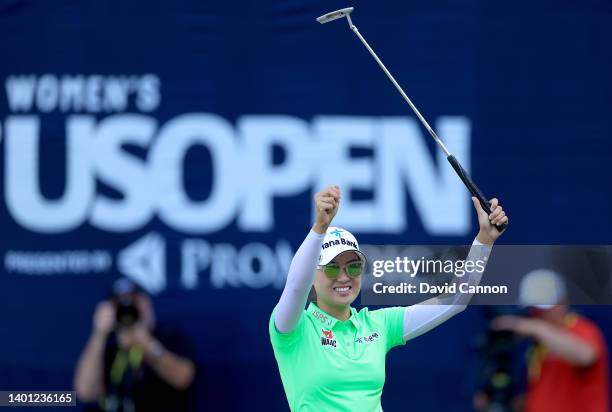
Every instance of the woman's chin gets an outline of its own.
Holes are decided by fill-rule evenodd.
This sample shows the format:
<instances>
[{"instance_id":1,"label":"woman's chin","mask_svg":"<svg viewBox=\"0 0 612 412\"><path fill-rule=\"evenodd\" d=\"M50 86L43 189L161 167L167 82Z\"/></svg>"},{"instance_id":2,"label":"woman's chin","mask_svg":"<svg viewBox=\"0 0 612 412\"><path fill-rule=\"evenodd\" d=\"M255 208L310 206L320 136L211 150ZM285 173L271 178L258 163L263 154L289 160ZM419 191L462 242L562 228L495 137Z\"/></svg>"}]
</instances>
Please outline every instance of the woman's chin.
<instances>
[{"instance_id":1,"label":"woman's chin","mask_svg":"<svg viewBox=\"0 0 612 412\"><path fill-rule=\"evenodd\" d=\"M332 294L332 301L337 305L350 305L355 300L356 296L356 294L354 290L350 290L346 292L339 292L333 291Z\"/></svg>"}]
</instances>

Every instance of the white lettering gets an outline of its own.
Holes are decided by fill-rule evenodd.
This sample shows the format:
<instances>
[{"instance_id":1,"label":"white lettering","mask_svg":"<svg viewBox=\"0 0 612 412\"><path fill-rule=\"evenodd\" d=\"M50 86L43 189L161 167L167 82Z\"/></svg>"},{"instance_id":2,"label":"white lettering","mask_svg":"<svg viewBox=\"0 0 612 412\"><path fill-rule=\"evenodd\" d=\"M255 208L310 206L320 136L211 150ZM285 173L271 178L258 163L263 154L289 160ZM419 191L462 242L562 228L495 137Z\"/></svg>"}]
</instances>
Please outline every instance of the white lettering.
<instances>
[{"instance_id":1,"label":"white lettering","mask_svg":"<svg viewBox=\"0 0 612 412\"><path fill-rule=\"evenodd\" d=\"M289 196L297 194L306 190L311 179L311 153L307 122L287 116L243 116L238 123L238 129L244 140L244 150L249 155L243 157L243 163L236 167L243 168L247 172L243 174L244 181L245 201L237 223L241 229L247 231L268 231L272 229L274 224L274 213L273 200L274 196ZM272 152L274 144L284 149L285 158L281 165L273 165Z\"/></svg>"},{"instance_id":2,"label":"white lettering","mask_svg":"<svg viewBox=\"0 0 612 412\"><path fill-rule=\"evenodd\" d=\"M314 119L313 128L316 139L316 146L311 149L317 155L314 170L316 174L315 187L320 188L325 187L331 183L338 184L344 192L342 203L342 212L335 217L334 224L343 227L349 227L356 232L386 232L395 228L399 223L397 214L393 210L396 206L387 200L390 192L380 191L378 186L381 182L375 176L379 159L365 157L357 158L351 156L351 149L357 148L371 150L375 150L374 137L375 128L371 117L321 116ZM372 198L365 200L356 200L350 195L353 190L372 192ZM312 210L313 218L316 211Z\"/></svg>"},{"instance_id":3,"label":"white lettering","mask_svg":"<svg viewBox=\"0 0 612 412\"><path fill-rule=\"evenodd\" d=\"M181 284L187 289L196 289L199 283L199 272L206 270L209 267L211 259L211 249L208 242L200 239L188 239L182 242L181 253L182 262L181 267Z\"/></svg>"},{"instance_id":4,"label":"white lettering","mask_svg":"<svg viewBox=\"0 0 612 412\"><path fill-rule=\"evenodd\" d=\"M148 146L154 135L156 127L155 122L152 118L146 116L134 114L123 114L107 118L100 123L96 135L94 149L96 170L101 181L118 190L122 194L122 199L112 199L101 195L97 196L92 209L91 222L96 226L109 231L122 232L131 231L143 226L153 217L154 213L156 188L149 179L147 166L144 162L133 157L123 151L125 145L134 145L144 148Z\"/></svg>"},{"instance_id":5,"label":"white lettering","mask_svg":"<svg viewBox=\"0 0 612 412\"><path fill-rule=\"evenodd\" d=\"M150 112L156 109L160 105L161 99L160 85L161 83L159 78L153 74L146 74L138 82L138 89L136 103L138 109L144 112Z\"/></svg>"},{"instance_id":6,"label":"white lettering","mask_svg":"<svg viewBox=\"0 0 612 412\"><path fill-rule=\"evenodd\" d=\"M40 111L45 112L50 112L57 106L59 99L59 85L56 76L49 74L45 74L39 78L36 94L37 105Z\"/></svg>"},{"instance_id":7,"label":"white lettering","mask_svg":"<svg viewBox=\"0 0 612 412\"><path fill-rule=\"evenodd\" d=\"M393 196L388 202L400 206L405 204L404 191L398 189L402 186L400 179L405 182L424 226L432 235L464 235L469 229L471 224L469 212L470 208L469 193L463 186L441 151L437 150L437 162L433 160L425 142L425 137L419 131L416 121L406 118L387 118L382 121L382 132L380 149L383 154L381 165L384 171L379 182L384 187L383 192ZM461 162L465 169L469 171L469 123L462 118L443 118L438 121L438 128L446 143L447 147ZM397 229L401 231L405 230L404 220L399 218Z\"/></svg>"},{"instance_id":8,"label":"white lettering","mask_svg":"<svg viewBox=\"0 0 612 412\"><path fill-rule=\"evenodd\" d=\"M5 87L9 104L9 107L12 112L26 112L31 110L34 100L36 81L36 77L31 75L29 76L9 76L5 84Z\"/></svg>"},{"instance_id":9,"label":"white lettering","mask_svg":"<svg viewBox=\"0 0 612 412\"><path fill-rule=\"evenodd\" d=\"M60 102L59 109L64 112L72 109L77 112L80 112L83 108L85 104L84 94L80 91L84 90L84 77L79 75L77 76L69 76L67 75L62 77L61 85Z\"/></svg>"},{"instance_id":10,"label":"white lettering","mask_svg":"<svg viewBox=\"0 0 612 412\"><path fill-rule=\"evenodd\" d=\"M41 193L39 180L40 126L38 118L33 116L10 116L6 122L5 160L6 164L5 186L7 209L14 219L25 228L42 233L54 233L66 231L76 227L86 220L94 190L91 167L92 163L92 138L94 127L92 118L76 116L67 119L67 155L67 178L63 196L56 200L45 199Z\"/></svg>"},{"instance_id":11,"label":"white lettering","mask_svg":"<svg viewBox=\"0 0 612 412\"><path fill-rule=\"evenodd\" d=\"M235 216L240 196L240 179L249 172L241 168L239 152L231 125L221 117L210 114L189 114L180 116L170 121L160 130L158 139L150 154L151 177L157 188L159 216L172 227L188 233L210 232L224 228ZM183 189L183 160L189 147L202 144L210 150L213 160L213 182L211 192L206 200L197 202L191 201Z\"/></svg>"},{"instance_id":12,"label":"white lettering","mask_svg":"<svg viewBox=\"0 0 612 412\"><path fill-rule=\"evenodd\" d=\"M117 76L87 75L67 75L59 76L52 74L44 74L39 77L32 75L17 75L6 77L5 88L10 111L14 113L32 111L37 110L44 113L48 113L57 110L64 112L80 112L84 110L91 113L110 112L125 112L128 108L130 97L138 110L144 112L150 112L158 108L161 103L161 82L158 76L151 74L136 76L121 75Z\"/></svg>"},{"instance_id":13,"label":"white lettering","mask_svg":"<svg viewBox=\"0 0 612 412\"><path fill-rule=\"evenodd\" d=\"M469 195L442 154L432 156L414 120L407 118L381 118L334 116L319 117L314 120L312 133L306 121L288 116L245 116L239 119L236 132L228 120L213 114L196 113L182 115L170 120L158 131L155 118L139 114L118 114L106 117L96 125L93 115L73 115L66 119L66 178L63 195L58 199L46 199L41 190L39 178L40 156L53 156L53 152L40 150L40 118L35 116L8 116L4 127L5 153L5 194L9 212L17 222L27 229L43 233L61 233L89 221L96 228L114 232L139 230L157 216L171 228L187 233L204 234L222 230L235 220L239 230L250 232L274 230L274 198L291 197L335 182L344 189L342 210L335 222L356 232L377 233L396 233L406 230L406 205L408 192L427 232L434 235L464 235L471 226ZM463 118L441 118L437 124L449 147L469 170L469 122ZM186 176L185 157L196 146L205 147L212 160L196 172L213 179L204 199L194 199L188 194L189 183L202 181L198 176ZM117 78L110 82L101 105L118 108L124 104L126 78ZM64 77L58 105L81 105L74 91L81 82L77 77ZM117 193L95 193L96 179ZM282 159L273 160L272 152L280 148ZM88 83L96 84L96 78L90 75Z\"/></svg>"}]
</instances>

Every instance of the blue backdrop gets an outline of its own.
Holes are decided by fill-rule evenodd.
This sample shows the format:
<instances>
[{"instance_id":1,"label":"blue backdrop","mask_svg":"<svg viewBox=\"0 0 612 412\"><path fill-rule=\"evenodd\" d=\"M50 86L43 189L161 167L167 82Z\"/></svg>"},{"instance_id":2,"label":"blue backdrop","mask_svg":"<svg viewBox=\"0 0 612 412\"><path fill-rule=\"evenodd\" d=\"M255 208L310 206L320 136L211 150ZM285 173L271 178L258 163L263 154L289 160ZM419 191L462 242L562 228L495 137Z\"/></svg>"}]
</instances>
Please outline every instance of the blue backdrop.
<instances>
[{"instance_id":1,"label":"blue backdrop","mask_svg":"<svg viewBox=\"0 0 612 412\"><path fill-rule=\"evenodd\" d=\"M466 192L387 79L343 21L321 26L313 19L326 12L353 4L353 20L432 125L463 162L485 193L500 197L513 222L501 241L506 244L610 244L612 151L612 2L599 0L496 3L481 1L342 2L336 1L157 1L105 2L0 0L0 78L4 85L0 102L0 249L4 261L0 267L0 389L69 389L76 359L90 332L93 309L120 273L138 280L154 294L158 317L184 329L198 349L197 405L215 410L286 410L286 403L267 334L267 322L280 290L291 256L310 226L312 193L325 184L340 183L346 195L338 223L354 231L362 243L469 243L477 230ZM475 307L389 356L384 410L469 410L476 361L470 345L484 324ZM610 336L609 309L586 308Z\"/></svg>"}]
</instances>

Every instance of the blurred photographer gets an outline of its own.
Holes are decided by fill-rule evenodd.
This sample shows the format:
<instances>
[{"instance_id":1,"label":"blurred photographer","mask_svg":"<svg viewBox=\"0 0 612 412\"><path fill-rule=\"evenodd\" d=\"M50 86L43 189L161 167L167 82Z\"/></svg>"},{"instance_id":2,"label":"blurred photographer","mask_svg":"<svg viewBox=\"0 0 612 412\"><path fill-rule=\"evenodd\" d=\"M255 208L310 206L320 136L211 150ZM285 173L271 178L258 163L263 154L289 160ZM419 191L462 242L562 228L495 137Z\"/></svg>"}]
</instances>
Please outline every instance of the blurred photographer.
<instances>
[{"instance_id":1,"label":"blurred photographer","mask_svg":"<svg viewBox=\"0 0 612 412\"><path fill-rule=\"evenodd\" d=\"M519 393L522 381L522 373L521 362L517 361L519 357L516 337L513 332L493 330L489 327L476 337L474 348L479 356L479 372L476 392L473 398L473 410L479 412L517 412L520 399ZM494 319L504 315L517 315L522 314L523 310L519 308L508 306L483 306L479 309L489 324Z\"/></svg>"},{"instance_id":2,"label":"blurred photographer","mask_svg":"<svg viewBox=\"0 0 612 412\"><path fill-rule=\"evenodd\" d=\"M75 373L74 384L79 401L97 403L93 410L109 412L172 411L188 410L188 397L187 390L194 379L195 367L192 361L185 357L184 341L159 329L156 325L151 299L133 281L123 278L113 283L113 296L111 300L100 302L95 310L92 333L79 359Z\"/></svg>"},{"instance_id":3,"label":"blurred photographer","mask_svg":"<svg viewBox=\"0 0 612 412\"><path fill-rule=\"evenodd\" d=\"M567 304L567 294L564 281L557 273L547 270L536 270L527 274L520 283L520 299L522 304L529 307L529 316L500 316L492 321L493 330L508 331L533 339L533 344L528 356L528 382L522 409L527 412L609 412L609 384L607 347L599 328L591 321L570 311Z\"/></svg>"}]
</instances>

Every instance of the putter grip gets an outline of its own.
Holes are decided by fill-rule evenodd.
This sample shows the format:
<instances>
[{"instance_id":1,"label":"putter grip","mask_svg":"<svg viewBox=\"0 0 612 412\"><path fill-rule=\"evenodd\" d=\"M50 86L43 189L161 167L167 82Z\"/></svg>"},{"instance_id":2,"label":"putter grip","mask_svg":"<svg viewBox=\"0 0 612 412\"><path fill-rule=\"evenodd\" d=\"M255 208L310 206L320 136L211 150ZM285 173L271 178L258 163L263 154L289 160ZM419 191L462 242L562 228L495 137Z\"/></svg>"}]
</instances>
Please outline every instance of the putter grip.
<instances>
[{"instance_id":1,"label":"putter grip","mask_svg":"<svg viewBox=\"0 0 612 412\"><path fill-rule=\"evenodd\" d=\"M490 204L486 197L480 190L468 174L463 168L455 157L452 154L447 157L447 159L460 178L468 189L472 195L476 197L487 214L490 214L491 212ZM507 224L500 225L495 225L496 229L501 232L507 227Z\"/></svg>"}]
</instances>

